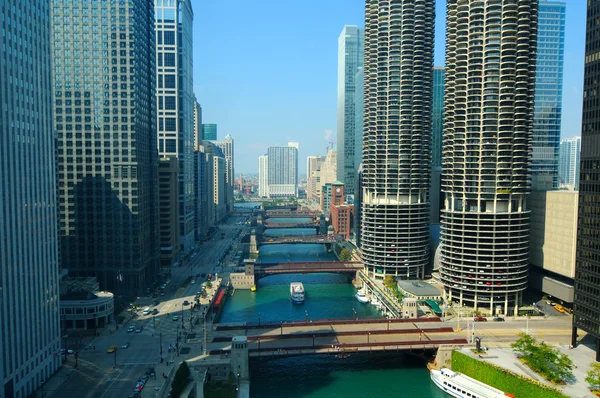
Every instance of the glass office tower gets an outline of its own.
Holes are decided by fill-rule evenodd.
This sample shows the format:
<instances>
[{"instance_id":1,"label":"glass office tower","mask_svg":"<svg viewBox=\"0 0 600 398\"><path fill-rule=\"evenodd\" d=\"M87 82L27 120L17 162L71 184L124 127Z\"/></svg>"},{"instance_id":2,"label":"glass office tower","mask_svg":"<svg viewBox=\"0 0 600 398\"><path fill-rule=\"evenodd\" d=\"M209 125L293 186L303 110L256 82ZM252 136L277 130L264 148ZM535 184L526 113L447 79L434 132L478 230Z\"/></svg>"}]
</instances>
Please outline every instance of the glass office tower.
<instances>
[{"instance_id":1,"label":"glass office tower","mask_svg":"<svg viewBox=\"0 0 600 398\"><path fill-rule=\"evenodd\" d=\"M143 295L158 277L159 253L158 232L156 86L154 0L130 0L126 2L68 2L53 0L54 103L57 144L59 215L62 263L72 276L96 276L102 290L112 291L118 295Z\"/></svg>"},{"instance_id":2,"label":"glass office tower","mask_svg":"<svg viewBox=\"0 0 600 398\"><path fill-rule=\"evenodd\" d=\"M581 329L596 339L596 361L600 361L600 283L600 258L598 254L600 247L600 224L599 220L600 206L600 121L598 117L600 110L600 103L598 99L600 92L600 40L600 25L597 21L600 17L600 0L592 0L588 2L584 73L582 134L581 139L581 160L579 190L579 203L575 284L575 292L573 326L572 345L577 345L577 328Z\"/></svg>"},{"instance_id":3,"label":"glass office tower","mask_svg":"<svg viewBox=\"0 0 600 398\"><path fill-rule=\"evenodd\" d=\"M217 140L217 124L202 124L202 140Z\"/></svg>"},{"instance_id":4,"label":"glass office tower","mask_svg":"<svg viewBox=\"0 0 600 398\"><path fill-rule=\"evenodd\" d=\"M435 2L430 0L412 0L378 1L366 0L365 27L364 92L362 225L361 230L362 258L368 275L382 280L387 274L407 279L422 278L429 261L429 204L431 115L433 80L433 54Z\"/></svg>"},{"instance_id":5,"label":"glass office tower","mask_svg":"<svg viewBox=\"0 0 600 398\"><path fill-rule=\"evenodd\" d=\"M157 72L157 120L159 157L164 158L176 158L179 163L178 179L179 183L178 208L173 214L179 214L179 245L184 255L194 248L195 241L194 230L194 215L195 211L194 200L194 110L195 102L193 90L193 35L192 31L194 16L190 0L155 0L155 13ZM168 195L167 191L160 195Z\"/></svg>"},{"instance_id":6,"label":"glass office tower","mask_svg":"<svg viewBox=\"0 0 600 398\"><path fill-rule=\"evenodd\" d=\"M355 162L355 81L357 72L363 67L364 49L364 30L355 26L344 26L338 40L338 87L337 120L337 150L340 155L337 159L337 179L346 184L346 194L354 194L354 182L358 166Z\"/></svg>"},{"instance_id":7,"label":"glass office tower","mask_svg":"<svg viewBox=\"0 0 600 398\"><path fill-rule=\"evenodd\" d=\"M543 0L539 1L536 73L534 112L534 125L532 141L532 190L548 190L557 189L559 184L559 159L561 124L564 51L565 17L566 4L562 2L553 2Z\"/></svg>"},{"instance_id":8,"label":"glass office tower","mask_svg":"<svg viewBox=\"0 0 600 398\"><path fill-rule=\"evenodd\" d=\"M60 348L59 301L59 261L56 199L55 138L52 116L52 79L50 3L44 0L5 0L0 3L2 34L2 60L0 64L0 99L1 107L0 126L0 195L0 353L0 374L2 382L0 397L5 398L33 396L42 383L58 370L61 364Z\"/></svg>"},{"instance_id":9,"label":"glass office tower","mask_svg":"<svg viewBox=\"0 0 600 398\"><path fill-rule=\"evenodd\" d=\"M443 124L444 98L444 66L435 66L433 72L433 94L432 117L432 146L431 150L432 154L432 167L441 167L442 144Z\"/></svg>"}]
</instances>

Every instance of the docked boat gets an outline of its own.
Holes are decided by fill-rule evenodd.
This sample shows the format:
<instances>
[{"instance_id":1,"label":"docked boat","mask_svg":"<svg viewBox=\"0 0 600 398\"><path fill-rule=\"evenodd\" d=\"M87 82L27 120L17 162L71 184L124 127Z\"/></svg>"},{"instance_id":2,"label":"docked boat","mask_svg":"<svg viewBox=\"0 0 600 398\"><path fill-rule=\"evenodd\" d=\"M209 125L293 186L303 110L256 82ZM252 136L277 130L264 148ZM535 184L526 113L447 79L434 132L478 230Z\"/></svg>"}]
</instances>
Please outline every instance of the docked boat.
<instances>
[{"instance_id":1,"label":"docked boat","mask_svg":"<svg viewBox=\"0 0 600 398\"><path fill-rule=\"evenodd\" d=\"M290 284L290 292L291 300L295 303L303 303L305 299L305 293L303 285L301 282L294 282Z\"/></svg>"},{"instance_id":2,"label":"docked boat","mask_svg":"<svg viewBox=\"0 0 600 398\"><path fill-rule=\"evenodd\" d=\"M253 285L250 290L252 291L250 292L256 292L257 288L256 285Z\"/></svg>"},{"instance_id":3,"label":"docked boat","mask_svg":"<svg viewBox=\"0 0 600 398\"><path fill-rule=\"evenodd\" d=\"M515 398L512 394L504 392L465 375L446 368L440 370L430 369L430 375L431 379L437 387L453 397L461 398L465 397L482 398Z\"/></svg>"},{"instance_id":4,"label":"docked boat","mask_svg":"<svg viewBox=\"0 0 600 398\"><path fill-rule=\"evenodd\" d=\"M369 303L370 300L366 294L365 290L364 289L360 289L355 295L355 297L359 302L364 303Z\"/></svg>"}]
</instances>

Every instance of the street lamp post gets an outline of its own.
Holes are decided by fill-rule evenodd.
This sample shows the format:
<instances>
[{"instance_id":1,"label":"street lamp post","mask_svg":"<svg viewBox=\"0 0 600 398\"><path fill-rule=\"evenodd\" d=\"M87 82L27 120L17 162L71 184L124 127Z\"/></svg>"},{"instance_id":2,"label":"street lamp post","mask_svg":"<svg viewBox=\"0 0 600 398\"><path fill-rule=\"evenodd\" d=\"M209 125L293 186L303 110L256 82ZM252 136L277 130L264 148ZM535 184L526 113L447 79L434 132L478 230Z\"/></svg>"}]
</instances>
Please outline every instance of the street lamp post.
<instances>
[{"instance_id":1,"label":"street lamp post","mask_svg":"<svg viewBox=\"0 0 600 398\"><path fill-rule=\"evenodd\" d=\"M367 336L368 334L368 344L370 344L370 332L368 332Z\"/></svg>"},{"instance_id":2,"label":"street lamp post","mask_svg":"<svg viewBox=\"0 0 600 398\"><path fill-rule=\"evenodd\" d=\"M259 327L261 323L260 320L260 313L258 313L258 323Z\"/></svg>"},{"instance_id":3,"label":"street lamp post","mask_svg":"<svg viewBox=\"0 0 600 398\"><path fill-rule=\"evenodd\" d=\"M305 322L308 322L308 312L309 311L305 310Z\"/></svg>"},{"instance_id":4,"label":"street lamp post","mask_svg":"<svg viewBox=\"0 0 600 398\"><path fill-rule=\"evenodd\" d=\"M357 313L355 309L353 308L352 307L354 317L352 318L355 320L357 320Z\"/></svg>"},{"instance_id":5,"label":"street lamp post","mask_svg":"<svg viewBox=\"0 0 600 398\"><path fill-rule=\"evenodd\" d=\"M258 337L258 354L260 358L260 337Z\"/></svg>"},{"instance_id":6,"label":"street lamp post","mask_svg":"<svg viewBox=\"0 0 600 398\"><path fill-rule=\"evenodd\" d=\"M184 329L184 304L182 303L181 317L182 319L182 329Z\"/></svg>"},{"instance_id":7,"label":"street lamp post","mask_svg":"<svg viewBox=\"0 0 600 398\"><path fill-rule=\"evenodd\" d=\"M93 314L94 320L94 336L97 336L97 314L95 313Z\"/></svg>"},{"instance_id":8,"label":"street lamp post","mask_svg":"<svg viewBox=\"0 0 600 398\"><path fill-rule=\"evenodd\" d=\"M283 335L283 321L281 321L281 328L280 335Z\"/></svg>"},{"instance_id":9,"label":"street lamp post","mask_svg":"<svg viewBox=\"0 0 600 398\"><path fill-rule=\"evenodd\" d=\"M313 348L315 345L315 336L313 333L313 335L312 338L313 336L312 342Z\"/></svg>"}]
</instances>

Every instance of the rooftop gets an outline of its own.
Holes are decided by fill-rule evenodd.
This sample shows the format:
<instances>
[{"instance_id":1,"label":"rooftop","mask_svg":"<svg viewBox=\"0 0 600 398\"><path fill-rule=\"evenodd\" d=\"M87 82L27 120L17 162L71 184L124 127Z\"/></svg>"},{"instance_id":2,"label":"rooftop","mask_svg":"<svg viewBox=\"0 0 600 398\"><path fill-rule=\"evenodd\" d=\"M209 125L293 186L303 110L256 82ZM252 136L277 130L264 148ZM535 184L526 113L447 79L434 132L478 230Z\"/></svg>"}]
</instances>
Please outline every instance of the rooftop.
<instances>
[{"instance_id":1,"label":"rooftop","mask_svg":"<svg viewBox=\"0 0 600 398\"><path fill-rule=\"evenodd\" d=\"M436 287L428 283L426 283L420 280L398 280L397 283L398 288L403 290L416 296L440 296L441 294L440 290Z\"/></svg>"}]
</instances>

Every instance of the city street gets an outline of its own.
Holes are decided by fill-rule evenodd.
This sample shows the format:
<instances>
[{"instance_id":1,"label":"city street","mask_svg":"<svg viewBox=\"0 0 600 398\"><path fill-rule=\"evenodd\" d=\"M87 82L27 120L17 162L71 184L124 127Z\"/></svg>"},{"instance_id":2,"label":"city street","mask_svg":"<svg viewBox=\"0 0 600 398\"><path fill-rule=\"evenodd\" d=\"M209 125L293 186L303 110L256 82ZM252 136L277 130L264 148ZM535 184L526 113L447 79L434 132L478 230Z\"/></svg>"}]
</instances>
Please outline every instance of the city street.
<instances>
[{"instance_id":1,"label":"city street","mask_svg":"<svg viewBox=\"0 0 600 398\"><path fill-rule=\"evenodd\" d=\"M77 358L78 368L73 370L76 355L69 355L67 363L61 372L46 382L44 392L46 397L75 396L85 398L122 398L134 391L136 384L145 374L147 368L154 367L156 371L156 378L150 378L145 385L142 393L144 397L155 397L166 387L163 373L168 374L173 365L168 365L169 361L179 362L202 354L202 342L183 344L184 332L197 332L197 341L202 339L202 322L193 326L194 330L190 330L190 305L182 305L185 300L192 303L206 277L197 279L196 274L213 274L213 281L216 273L220 272L219 261L229 255L228 249L231 245L232 256L239 245L239 235L247 226L237 224L245 222L247 216L231 216L208 241L204 242L196 251L195 257L181 266L171 268L170 282L165 289L165 295L155 298L160 303L156 306L152 306L153 298L142 297L137 300L139 307L138 311L127 315L128 320L116 330L114 324L99 330L99 337L81 337L82 347ZM189 352L178 356L175 350L169 351L169 346L178 344L178 332L180 335L179 346L189 348ZM143 315L141 310L146 307L159 310L156 315ZM70 337L67 343L68 349L76 349L75 343L80 337ZM190 275L195 282L186 286L181 286ZM112 344L117 346L116 354L106 352ZM140 332L128 332L128 326L135 326ZM196 313L191 315L200 316L204 306ZM126 342L131 344L126 348L120 348ZM212 289L209 294L214 294L217 289ZM221 231L226 235L221 240ZM161 364L161 348L163 361Z\"/></svg>"}]
</instances>

